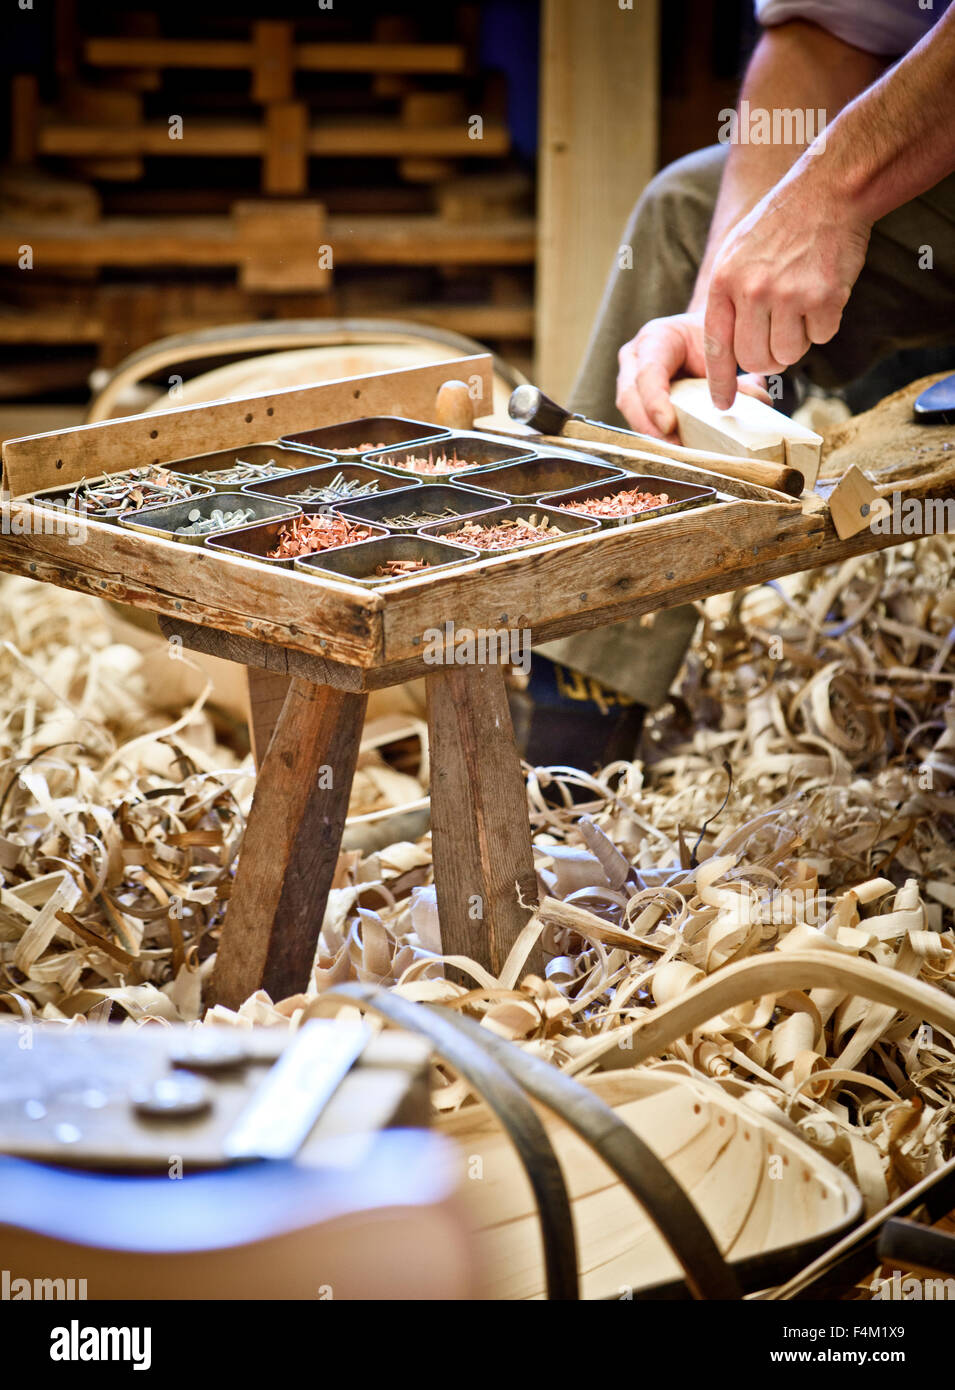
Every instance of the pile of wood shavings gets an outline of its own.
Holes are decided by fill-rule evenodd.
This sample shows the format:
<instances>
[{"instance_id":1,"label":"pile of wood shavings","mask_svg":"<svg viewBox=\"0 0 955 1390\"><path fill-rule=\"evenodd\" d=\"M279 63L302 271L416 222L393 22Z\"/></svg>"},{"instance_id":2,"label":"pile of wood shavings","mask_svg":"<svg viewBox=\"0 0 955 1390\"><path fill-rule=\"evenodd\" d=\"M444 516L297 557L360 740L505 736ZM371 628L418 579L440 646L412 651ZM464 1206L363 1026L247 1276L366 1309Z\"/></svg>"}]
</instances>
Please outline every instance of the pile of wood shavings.
<instances>
[{"instance_id":1,"label":"pile of wood shavings","mask_svg":"<svg viewBox=\"0 0 955 1390\"><path fill-rule=\"evenodd\" d=\"M114 641L99 601L23 580L6 578L0 591L0 1002L9 1011L51 1019L108 1016L113 1004L134 1017L145 1007L158 1018L197 1018L214 945L209 938L228 896L252 787L250 772L216 738L202 707L208 690L173 722L150 707L140 652Z\"/></svg>"},{"instance_id":2,"label":"pile of wood shavings","mask_svg":"<svg viewBox=\"0 0 955 1390\"><path fill-rule=\"evenodd\" d=\"M453 962L474 984L470 989L443 979L428 839L367 855L342 855L309 991L281 1002L256 994L237 1011L202 1008L199 996L208 968L197 948L176 969L171 924L166 923L135 972L57 926L58 938L20 971L10 960L30 934L6 915L0 921L8 1007L31 1008L52 1019L90 1012L112 999L133 1019L195 1017L236 1024L294 1026L320 1009L321 990L349 978L380 982L408 996L466 1010L496 1032L579 1076L599 1065L627 1065L626 1038L634 1023L702 977L757 952L815 949L824 944L955 991L955 859L951 850L955 798L955 706L951 700L955 622L951 545L941 536L709 603L676 696L650 727L646 763L613 765L594 778L565 769L532 769L527 783L543 902L497 979L462 957ZM955 1040L893 1013L828 991L812 990L755 1001L716 1020L665 1054L788 1124L854 1176L873 1210L951 1154L948 1132L955 1098ZM67 808L37 800L25 773L0 817L0 835L53 835L59 817L77 816L66 777ZM55 1004L40 977L60 953L94 951L124 986L98 994L85 975L58 983ZM445 1111L469 1100L468 1084L441 1074L435 1101ZM32 877L69 861L68 840L60 829L58 861L29 849L25 866ZM552 955L543 978L525 973L525 960L539 934ZM97 927L114 947L123 941L115 924L103 919ZM223 861L234 853L239 829L220 849Z\"/></svg>"},{"instance_id":3,"label":"pile of wood shavings","mask_svg":"<svg viewBox=\"0 0 955 1390\"><path fill-rule=\"evenodd\" d=\"M244 1025L297 1023L322 1009L318 997L330 984L353 978L389 985L408 997L466 1010L494 1031L577 1076L600 1065L627 1066L627 1038L639 1021L708 974L758 952L833 949L860 957L955 992L955 854L955 705L950 701L955 614L950 543L941 537L709 603L676 699L650 729L647 764L616 764L594 779L568 769L534 769L528 783L538 871L546 897L496 980L469 959L452 962L473 982L470 989L441 978L436 905L419 846L394 846L391 861L355 858L332 895L312 984L306 994L277 1003L257 994L236 1013L216 1007L207 1017ZM853 1175L871 1212L949 1157L955 1096L955 1040L910 1018L830 989L772 995L731 1011L666 1051L665 1058L713 1079L793 1130ZM456 1108L470 1098L468 1083L442 1075L434 1097L439 1110ZM540 932L551 956L543 979L523 972L526 956Z\"/></svg>"}]
</instances>

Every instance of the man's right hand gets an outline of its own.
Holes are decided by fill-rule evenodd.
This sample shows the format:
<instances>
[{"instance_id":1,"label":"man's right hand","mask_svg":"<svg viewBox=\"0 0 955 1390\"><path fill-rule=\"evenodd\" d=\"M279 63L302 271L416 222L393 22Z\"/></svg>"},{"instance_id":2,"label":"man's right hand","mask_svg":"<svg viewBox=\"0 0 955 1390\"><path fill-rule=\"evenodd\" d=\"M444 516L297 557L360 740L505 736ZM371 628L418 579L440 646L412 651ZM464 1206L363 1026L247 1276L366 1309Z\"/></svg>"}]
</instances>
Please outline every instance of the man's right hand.
<instances>
[{"instance_id":1,"label":"man's right hand","mask_svg":"<svg viewBox=\"0 0 955 1390\"><path fill-rule=\"evenodd\" d=\"M668 394L671 382L679 376L705 377L706 371L703 343L703 312L688 312L648 321L637 334L619 350L616 406L635 431L663 438L676 437L676 415ZM764 377L753 374L737 378L737 389L772 404Z\"/></svg>"}]
</instances>

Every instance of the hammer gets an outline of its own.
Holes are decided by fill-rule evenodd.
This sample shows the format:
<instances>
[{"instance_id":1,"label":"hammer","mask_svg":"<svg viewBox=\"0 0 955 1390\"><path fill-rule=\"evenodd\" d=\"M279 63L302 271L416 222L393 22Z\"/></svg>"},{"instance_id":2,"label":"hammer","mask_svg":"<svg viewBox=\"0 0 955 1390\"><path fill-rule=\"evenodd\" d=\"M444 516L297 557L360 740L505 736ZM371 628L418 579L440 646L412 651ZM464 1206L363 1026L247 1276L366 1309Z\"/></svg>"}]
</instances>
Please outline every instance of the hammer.
<instances>
[{"instance_id":1,"label":"hammer","mask_svg":"<svg viewBox=\"0 0 955 1390\"><path fill-rule=\"evenodd\" d=\"M507 405L510 418L533 428L543 434L602 443L653 454L697 467L706 471L750 482L795 497L799 497L804 488L803 474L793 468L760 460L732 456L674 445L655 437L606 425L572 413L555 402L533 385L523 384L514 390Z\"/></svg>"}]
</instances>

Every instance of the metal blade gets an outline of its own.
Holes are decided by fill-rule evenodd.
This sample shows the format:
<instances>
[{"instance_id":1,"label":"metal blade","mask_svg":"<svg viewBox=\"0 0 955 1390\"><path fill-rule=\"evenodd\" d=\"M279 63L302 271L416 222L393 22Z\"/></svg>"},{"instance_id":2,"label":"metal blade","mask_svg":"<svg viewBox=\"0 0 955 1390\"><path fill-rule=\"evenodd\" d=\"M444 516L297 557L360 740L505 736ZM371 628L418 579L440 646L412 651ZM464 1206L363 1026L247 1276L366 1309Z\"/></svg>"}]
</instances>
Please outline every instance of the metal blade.
<instances>
[{"instance_id":1,"label":"metal blade","mask_svg":"<svg viewBox=\"0 0 955 1390\"><path fill-rule=\"evenodd\" d=\"M269 1071L225 1138L223 1151L232 1159L288 1159L296 1153L310 1132L322 1110L361 1053L370 1034L363 1024L345 1024L327 1020L314 1020L305 1024Z\"/></svg>"}]
</instances>

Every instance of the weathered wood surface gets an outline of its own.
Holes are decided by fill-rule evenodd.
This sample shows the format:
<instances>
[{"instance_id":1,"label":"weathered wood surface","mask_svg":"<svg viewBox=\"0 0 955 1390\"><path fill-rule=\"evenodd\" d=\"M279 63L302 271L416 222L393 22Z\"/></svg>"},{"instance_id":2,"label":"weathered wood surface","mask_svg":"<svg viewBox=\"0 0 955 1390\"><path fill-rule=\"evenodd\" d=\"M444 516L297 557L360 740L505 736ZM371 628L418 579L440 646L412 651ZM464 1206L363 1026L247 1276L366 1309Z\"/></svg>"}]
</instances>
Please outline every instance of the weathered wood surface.
<instances>
[{"instance_id":1,"label":"weathered wood surface","mask_svg":"<svg viewBox=\"0 0 955 1390\"><path fill-rule=\"evenodd\" d=\"M5 441L2 451L6 487L13 497L123 468L173 461L208 451L273 440L290 433L328 423L343 422L380 414L398 414L427 419L433 414L437 389L448 379L479 380L482 401L492 401L492 360L489 354L478 355L307 386L294 386L236 399L178 408Z\"/></svg>"},{"instance_id":2,"label":"weathered wood surface","mask_svg":"<svg viewBox=\"0 0 955 1390\"><path fill-rule=\"evenodd\" d=\"M306 989L340 846L368 697L345 693L295 677L261 769L241 850L233 891L223 926L212 985L215 1001L237 1008L256 989L263 988L276 1000Z\"/></svg>"},{"instance_id":3,"label":"weathered wood surface","mask_svg":"<svg viewBox=\"0 0 955 1390\"><path fill-rule=\"evenodd\" d=\"M247 666L246 671L247 692L246 690L247 716L253 760L257 770L261 769L290 688L291 677L263 669L258 666Z\"/></svg>"},{"instance_id":4,"label":"weathered wood surface","mask_svg":"<svg viewBox=\"0 0 955 1390\"><path fill-rule=\"evenodd\" d=\"M485 560L480 569L456 568L371 590L291 573L91 522L88 543L80 548L63 536L5 535L0 546L0 568L110 598L193 623L380 673L374 680L362 677L357 688L371 689L429 673L423 657L426 631L452 621L459 627L528 629L536 643L911 541L912 534L862 532L840 541L822 499L813 498L802 506L730 502L569 540L560 545ZM947 465L903 487L905 497L955 498L955 470ZM11 518L34 509L12 502ZM328 683L343 683L332 667Z\"/></svg>"},{"instance_id":5,"label":"weathered wood surface","mask_svg":"<svg viewBox=\"0 0 955 1390\"><path fill-rule=\"evenodd\" d=\"M327 685L352 693L366 693L411 680L423 674L424 663L419 655L408 662L384 667L363 668L357 665L331 660L310 652L297 650L251 636L228 632L160 614L159 626L166 638L177 636L186 648L287 678L297 676L316 684Z\"/></svg>"},{"instance_id":6,"label":"weathered wood surface","mask_svg":"<svg viewBox=\"0 0 955 1390\"><path fill-rule=\"evenodd\" d=\"M376 592L314 580L309 576L224 555L103 523L89 522L83 544L65 534L5 534L0 537L0 569L163 614L290 647L359 666L381 664L381 599ZM13 502L8 511L10 527L51 518L51 514Z\"/></svg>"},{"instance_id":7,"label":"weathered wood surface","mask_svg":"<svg viewBox=\"0 0 955 1390\"><path fill-rule=\"evenodd\" d=\"M532 853L525 791L500 667L432 667L427 680L427 694L431 773L432 854L443 951L445 955L467 955L497 975L537 901L537 882ZM528 960L529 969L540 969L539 945Z\"/></svg>"}]
</instances>

